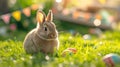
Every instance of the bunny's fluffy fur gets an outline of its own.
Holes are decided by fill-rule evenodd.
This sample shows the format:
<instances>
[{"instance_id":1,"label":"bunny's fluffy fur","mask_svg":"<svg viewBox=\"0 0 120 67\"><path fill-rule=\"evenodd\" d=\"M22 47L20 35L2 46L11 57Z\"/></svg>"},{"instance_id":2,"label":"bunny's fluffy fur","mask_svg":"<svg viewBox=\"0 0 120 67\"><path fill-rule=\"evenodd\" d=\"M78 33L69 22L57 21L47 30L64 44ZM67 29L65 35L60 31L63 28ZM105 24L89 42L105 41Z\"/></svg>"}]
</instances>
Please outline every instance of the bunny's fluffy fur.
<instances>
[{"instance_id":1,"label":"bunny's fluffy fur","mask_svg":"<svg viewBox=\"0 0 120 67\"><path fill-rule=\"evenodd\" d=\"M58 49L59 45L58 34L56 30L55 29L57 37L54 39L47 39L43 37L40 35L38 34L40 33L44 33L39 31L40 29L39 30L40 26L39 25L41 24L38 23L38 26L27 34L25 38L24 43L23 43L25 51L28 53L35 53L42 52L46 54L49 53L53 53L54 51L54 49ZM49 15L48 16L49 18Z\"/></svg>"}]
</instances>

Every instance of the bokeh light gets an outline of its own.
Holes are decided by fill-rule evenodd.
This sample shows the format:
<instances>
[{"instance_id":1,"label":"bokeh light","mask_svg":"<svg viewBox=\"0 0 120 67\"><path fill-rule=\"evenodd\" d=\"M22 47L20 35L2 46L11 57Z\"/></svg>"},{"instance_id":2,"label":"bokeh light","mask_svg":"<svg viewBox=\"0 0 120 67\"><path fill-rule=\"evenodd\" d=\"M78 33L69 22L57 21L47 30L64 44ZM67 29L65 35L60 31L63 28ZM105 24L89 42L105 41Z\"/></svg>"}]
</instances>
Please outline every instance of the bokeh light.
<instances>
[{"instance_id":1,"label":"bokeh light","mask_svg":"<svg viewBox=\"0 0 120 67\"><path fill-rule=\"evenodd\" d=\"M61 0L56 0L56 2L60 3L61 2L63 1Z\"/></svg>"},{"instance_id":2,"label":"bokeh light","mask_svg":"<svg viewBox=\"0 0 120 67\"><path fill-rule=\"evenodd\" d=\"M93 23L94 23L95 26L100 26L101 24L101 20L97 19L95 19Z\"/></svg>"}]
</instances>

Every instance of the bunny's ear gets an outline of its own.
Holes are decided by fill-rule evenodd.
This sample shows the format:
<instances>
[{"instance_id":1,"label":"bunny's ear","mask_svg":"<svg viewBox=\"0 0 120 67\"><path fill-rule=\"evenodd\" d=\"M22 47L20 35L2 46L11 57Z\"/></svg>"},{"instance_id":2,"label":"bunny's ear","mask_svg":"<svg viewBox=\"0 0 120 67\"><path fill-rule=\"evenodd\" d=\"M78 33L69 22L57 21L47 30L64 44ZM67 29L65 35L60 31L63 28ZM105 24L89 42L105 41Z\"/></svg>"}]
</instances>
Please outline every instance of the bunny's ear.
<instances>
[{"instance_id":1,"label":"bunny's ear","mask_svg":"<svg viewBox=\"0 0 120 67\"><path fill-rule=\"evenodd\" d=\"M51 22L53 19L53 15L52 10L49 10L49 12L46 18L46 21Z\"/></svg>"},{"instance_id":2,"label":"bunny's ear","mask_svg":"<svg viewBox=\"0 0 120 67\"><path fill-rule=\"evenodd\" d=\"M39 10L38 9L36 17L37 21L37 22L42 23L45 21L45 17L46 17L45 13Z\"/></svg>"}]
</instances>

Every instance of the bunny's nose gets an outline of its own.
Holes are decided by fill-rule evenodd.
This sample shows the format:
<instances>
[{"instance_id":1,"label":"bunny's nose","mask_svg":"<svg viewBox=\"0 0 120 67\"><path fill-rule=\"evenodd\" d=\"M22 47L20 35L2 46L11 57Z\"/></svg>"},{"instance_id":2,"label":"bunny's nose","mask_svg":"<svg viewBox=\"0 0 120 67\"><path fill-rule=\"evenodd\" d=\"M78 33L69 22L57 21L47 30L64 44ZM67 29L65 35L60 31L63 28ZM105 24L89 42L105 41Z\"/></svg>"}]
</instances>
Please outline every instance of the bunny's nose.
<instances>
[{"instance_id":1,"label":"bunny's nose","mask_svg":"<svg viewBox=\"0 0 120 67\"><path fill-rule=\"evenodd\" d=\"M56 38L57 36L57 35L52 33L48 35L50 36L48 37L52 38Z\"/></svg>"}]
</instances>

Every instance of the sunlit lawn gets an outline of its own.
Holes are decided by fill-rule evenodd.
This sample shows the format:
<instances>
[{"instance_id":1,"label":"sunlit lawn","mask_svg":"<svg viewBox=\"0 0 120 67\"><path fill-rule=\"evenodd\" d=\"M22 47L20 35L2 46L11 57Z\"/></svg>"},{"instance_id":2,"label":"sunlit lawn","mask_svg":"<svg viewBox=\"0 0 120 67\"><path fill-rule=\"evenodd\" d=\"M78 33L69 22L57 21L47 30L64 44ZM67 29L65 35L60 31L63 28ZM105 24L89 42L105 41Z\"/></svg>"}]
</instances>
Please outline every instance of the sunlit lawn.
<instances>
[{"instance_id":1,"label":"sunlit lawn","mask_svg":"<svg viewBox=\"0 0 120 67\"><path fill-rule=\"evenodd\" d=\"M89 40L85 40L83 39L81 34L79 34L75 36L73 36L69 33L64 32L60 33L59 38L60 42L60 46L59 51L55 52L53 56L49 55L49 59L45 59L45 55L41 53L36 54L34 55L26 54L23 48L22 41L19 41L15 39L9 39L4 41L0 41L0 67L105 67L105 65L103 61L102 60L103 56L110 53L115 53L120 55L120 44L119 46L120 39L119 32L115 31L116 32L106 32L104 33L102 38L95 38L95 37ZM68 54L65 56L64 57L62 56L61 55L64 49L68 48L72 47L70 48L76 48L77 50L76 54Z\"/></svg>"}]
</instances>

